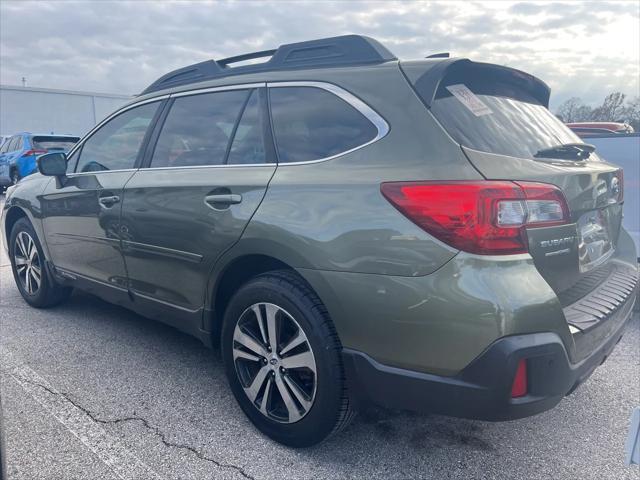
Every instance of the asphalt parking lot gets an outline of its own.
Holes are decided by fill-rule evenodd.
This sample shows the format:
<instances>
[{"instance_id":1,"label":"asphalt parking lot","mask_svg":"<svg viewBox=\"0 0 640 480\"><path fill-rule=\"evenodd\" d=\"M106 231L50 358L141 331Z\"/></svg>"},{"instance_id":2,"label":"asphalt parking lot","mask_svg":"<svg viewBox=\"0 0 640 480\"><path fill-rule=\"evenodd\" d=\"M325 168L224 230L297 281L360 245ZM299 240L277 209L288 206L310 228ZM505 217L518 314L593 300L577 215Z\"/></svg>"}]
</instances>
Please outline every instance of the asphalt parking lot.
<instances>
[{"instance_id":1,"label":"asphalt parking lot","mask_svg":"<svg viewBox=\"0 0 640 480\"><path fill-rule=\"evenodd\" d=\"M640 403L640 318L637 313L614 353L589 381L553 410L532 418L506 423L491 423L372 409L362 413L347 430L316 448L301 450L287 449L261 436L239 410L227 385L219 355L186 335L85 294L74 294L70 302L50 310L33 310L23 302L13 282L9 262L4 253L0 254L0 384L7 448L8 472L10 480L61 479L225 479L398 478L639 479L640 470L624 465L624 446L631 410Z\"/></svg>"}]
</instances>

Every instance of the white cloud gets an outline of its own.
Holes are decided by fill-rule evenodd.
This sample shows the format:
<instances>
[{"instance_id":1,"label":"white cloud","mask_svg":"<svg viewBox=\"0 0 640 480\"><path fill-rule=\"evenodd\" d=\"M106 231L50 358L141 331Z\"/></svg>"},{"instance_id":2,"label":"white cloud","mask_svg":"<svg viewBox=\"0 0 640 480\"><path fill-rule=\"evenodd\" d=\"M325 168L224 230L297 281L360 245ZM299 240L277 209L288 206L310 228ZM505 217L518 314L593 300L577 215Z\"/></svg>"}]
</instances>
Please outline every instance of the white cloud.
<instances>
[{"instance_id":1,"label":"white cloud","mask_svg":"<svg viewBox=\"0 0 640 480\"><path fill-rule=\"evenodd\" d=\"M596 105L609 91L618 90L638 96L640 71L640 4L636 2L380 2L305 2L275 1L258 3L247 1L208 2L18 2L3 0L0 4L0 83L19 84L23 75L31 86L127 93L138 93L148 84L171 69L210 58L219 58L277 46L284 43L347 33L359 33L376 37L401 58L415 58L443 51L481 61L500 63L527 71L545 80L552 88L552 103L556 104L573 95Z\"/></svg>"}]
</instances>

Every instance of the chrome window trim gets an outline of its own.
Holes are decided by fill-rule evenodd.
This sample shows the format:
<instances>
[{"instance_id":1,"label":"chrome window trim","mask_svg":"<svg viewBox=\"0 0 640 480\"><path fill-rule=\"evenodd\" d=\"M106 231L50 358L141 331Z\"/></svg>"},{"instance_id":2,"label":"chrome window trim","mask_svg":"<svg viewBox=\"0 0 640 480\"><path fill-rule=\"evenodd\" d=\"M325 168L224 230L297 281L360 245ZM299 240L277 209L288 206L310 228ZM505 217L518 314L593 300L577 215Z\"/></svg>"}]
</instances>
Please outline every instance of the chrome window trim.
<instances>
[{"instance_id":1,"label":"chrome window trim","mask_svg":"<svg viewBox=\"0 0 640 480\"><path fill-rule=\"evenodd\" d=\"M208 165L191 165L185 166L163 167L151 167L136 169L141 172L150 171L173 170L203 169L208 168L232 168L255 167L273 167L279 164L271 162L273 163L246 164L230 164Z\"/></svg>"},{"instance_id":2,"label":"chrome window trim","mask_svg":"<svg viewBox=\"0 0 640 480\"><path fill-rule=\"evenodd\" d=\"M110 173L127 172L135 172L141 169L135 168L129 169L121 169L107 170L103 170L87 172L78 172L68 173L66 176L69 178L77 177L78 176L93 175Z\"/></svg>"},{"instance_id":3,"label":"chrome window trim","mask_svg":"<svg viewBox=\"0 0 640 480\"><path fill-rule=\"evenodd\" d=\"M237 84L225 86L202 88L194 90L188 90L170 94L170 98L175 98L194 95L217 92L239 90L257 88L262 88L266 87L266 82L254 82L256 83L241 84Z\"/></svg>"},{"instance_id":4,"label":"chrome window trim","mask_svg":"<svg viewBox=\"0 0 640 480\"><path fill-rule=\"evenodd\" d=\"M336 85L331 83L315 81L285 81L281 82L267 82L267 88L292 87L306 87L319 88L327 91L339 97L358 111L368 119L376 128L378 133L374 138L367 142L350 149L331 156L313 160L294 162L278 163L281 167L285 166L310 164L322 162L329 160L348 154L372 144L385 137L388 133L390 129L389 125L383 117L362 100L351 93Z\"/></svg>"}]
</instances>

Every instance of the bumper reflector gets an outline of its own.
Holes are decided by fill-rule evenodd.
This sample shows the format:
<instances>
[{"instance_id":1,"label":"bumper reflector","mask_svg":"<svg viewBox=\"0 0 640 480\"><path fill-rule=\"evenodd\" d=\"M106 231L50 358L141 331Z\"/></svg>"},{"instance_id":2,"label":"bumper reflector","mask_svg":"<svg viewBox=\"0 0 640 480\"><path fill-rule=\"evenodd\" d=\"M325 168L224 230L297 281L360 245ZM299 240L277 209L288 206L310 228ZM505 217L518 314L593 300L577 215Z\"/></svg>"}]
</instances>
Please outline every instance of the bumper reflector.
<instances>
[{"instance_id":1,"label":"bumper reflector","mask_svg":"<svg viewBox=\"0 0 640 480\"><path fill-rule=\"evenodd\" d=\"M519 361L515 376L513 381L511 393L511 398L517 398L525 396L527 393L528 386L527 381L527 364L525 358Z\"/></svg>"}]
</instances>

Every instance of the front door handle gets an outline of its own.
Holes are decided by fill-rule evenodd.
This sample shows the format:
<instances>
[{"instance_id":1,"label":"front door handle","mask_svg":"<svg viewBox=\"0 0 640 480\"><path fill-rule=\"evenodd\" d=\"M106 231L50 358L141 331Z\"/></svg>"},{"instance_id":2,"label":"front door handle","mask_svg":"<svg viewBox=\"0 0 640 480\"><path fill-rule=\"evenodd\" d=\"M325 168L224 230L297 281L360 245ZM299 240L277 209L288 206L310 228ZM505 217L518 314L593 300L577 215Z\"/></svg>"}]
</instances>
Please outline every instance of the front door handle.
<instances>
[{"instance_id":1,"label":"front door handle","mask_svg":"<svg viewBox=\"0 0 640 480\"><path fill-rule=\"evenodd\" d=\"M111 208L112 207L120 201L120 197L118 196L105 196L107 197L100 197L99 202L103 207L107 208Z\"/></svg>"},{"instance_id":2,"label":"front door handle","mask_svg":"<svg viewBox=\"0 0 640 480\"><path fill-rule=\"evenodd\" d=\"M205 202L209 205L215 208L224 208L229 205L241 203L243 197L239 194L232 194L215 194L209 195L205 197Z\"/></svg>"}]
</instances>

